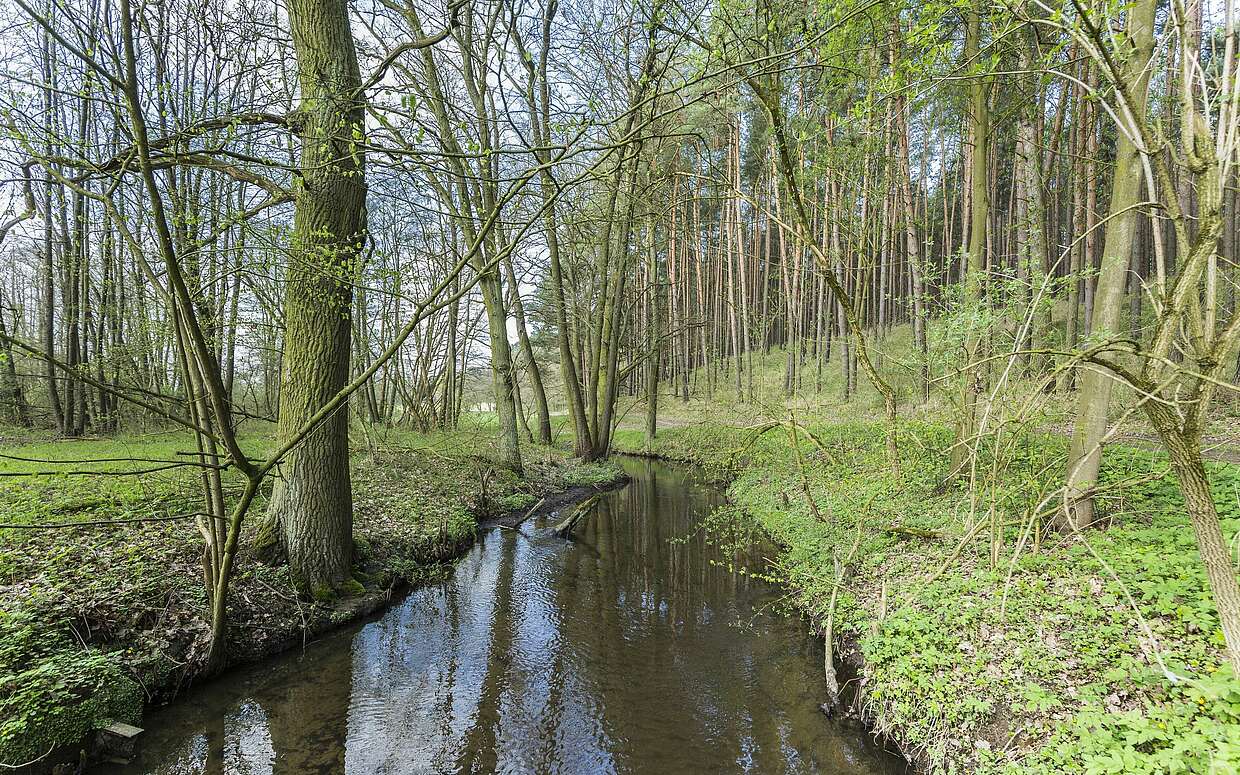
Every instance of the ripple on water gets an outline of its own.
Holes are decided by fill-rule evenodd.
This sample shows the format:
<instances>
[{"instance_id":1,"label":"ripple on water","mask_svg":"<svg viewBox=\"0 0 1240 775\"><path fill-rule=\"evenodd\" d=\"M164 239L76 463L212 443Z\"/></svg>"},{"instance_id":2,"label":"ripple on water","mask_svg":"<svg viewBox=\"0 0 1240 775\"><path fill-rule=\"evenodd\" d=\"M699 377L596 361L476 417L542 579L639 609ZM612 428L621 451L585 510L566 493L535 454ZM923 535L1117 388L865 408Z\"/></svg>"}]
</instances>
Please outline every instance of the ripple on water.
<instances>
[{"instance_id":1,"label":"ripple on water","mask_svg":"<svg viewBox=\"0 0 1240 775\"><path fill-rule=\"evenodd\" d=\"M801 623L768 613L778 592L757 579L727 572L728 566L760 563L759 556L722 556L703 539L698 523L722 498L686 473L660 464L626 461L633 483L603 497L581 522L571 543L554 536L546 519L527 522L520 531L491 530L461 559L449 580L414 591L376 620L315 642L304 651L232 673L193 692L183 701L148 715L146 740L140 759L128 767L103 770L122 773L582 773L815 772L862 775L904 772L901 762L872 746L862 730L827 720L816 708L823 700L820 645Z\"/></svg>"}]
</instances>

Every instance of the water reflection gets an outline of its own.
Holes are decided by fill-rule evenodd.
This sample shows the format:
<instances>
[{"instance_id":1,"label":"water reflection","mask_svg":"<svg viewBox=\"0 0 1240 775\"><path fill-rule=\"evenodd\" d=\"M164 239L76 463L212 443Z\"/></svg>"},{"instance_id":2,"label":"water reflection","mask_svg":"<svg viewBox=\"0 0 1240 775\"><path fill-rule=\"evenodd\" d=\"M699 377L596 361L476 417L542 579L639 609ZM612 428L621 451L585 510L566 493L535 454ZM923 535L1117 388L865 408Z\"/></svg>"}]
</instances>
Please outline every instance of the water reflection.
<instances>
[{"instance_id":1,"label":"water reflection","mask_svg":"<svg viewBox=\"0 0 1240 775\"><path fill-rule=\"evenodd\" d=\"M450 581L416 591L375 621L330 637L296 654L241 671L191 692L185 700L149 715L141 759L120 773L611 773L782 772L903 773L900 762L872 746L860 729L831 723L816 710L821 701L820 646L800 624L765 612L779 594L764 583L727 571L728 561L759 562L759 558L721 558L694 529L720 496L681 471L655 463L629 461L634 483L603 498L568 543L553 536L547 522L527 523L520 532L492 530L461 560Z\"/></svg>"}]
</instances>

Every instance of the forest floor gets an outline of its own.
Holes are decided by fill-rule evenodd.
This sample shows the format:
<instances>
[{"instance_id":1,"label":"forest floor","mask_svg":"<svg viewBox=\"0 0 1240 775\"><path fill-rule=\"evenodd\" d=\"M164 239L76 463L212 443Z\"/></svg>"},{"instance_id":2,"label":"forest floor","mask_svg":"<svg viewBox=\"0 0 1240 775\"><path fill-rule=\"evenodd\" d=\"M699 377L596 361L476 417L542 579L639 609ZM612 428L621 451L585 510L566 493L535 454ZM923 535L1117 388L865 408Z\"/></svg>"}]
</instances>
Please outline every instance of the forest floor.
<instances>
[{"instance_id":1,"label":"forest floor","mask_svg":"<svg viewBox=\"0 0 1240 775\"><path fill-rule=\"evenodd\" d=\"M741 378L737 381L734 359L725 359L708 368L697 368L689 375L690 399L680 398L682 384L661 383L658 418L659 427L728 425L741 427L772 419L797 418L820 424L847 423L861 418L878 420L883 416L883 402L863 373L855 374L852 391L845 391L838 345L826 359L807 341L788 381L788 351L780 346L753 352L744 358ZM919 357L913 350L911 326L898 324L882 337L869 336L869 348L875 363L895 391L900 416L906 420L949 425L958 412L952 345L956 336L942 319L931 319L928 332L930 343L929 366L934 383L928 400L921 400L915 382ZM1036 379L1015 368L990 396L990 425L1071 437L1078 395L1059 374L1056 388L1048 390L1041 371ZM1219 389L1203 437L1203 455L1208 459L1240 463L1240 390ZM1159 448L1157 436L1142 412L1134 410L1135 397L1131 389L1116 383L1112 388L1109 414L1115 430L1109 441L1140 447ZM624 396L619 411L623 427L640 428L644 425L645 401ZM554 403L564 404L559 395L553 395Z\"/></svg>"},{"instance_id":2,"label":"forest floor","mask_svg":"<svg viewBox=\"0 0 1240 775\"><path fill-rule=\"evenodd\" d=\"M118 520L155 519L196 510L200 497L193 468L131 473L160 467L139 460L171 460L193 445L188 435L173 433L105 439L49 440L0 429L0 524L40 526L0 529L0 761L8 765L31 761L65 745L76 746L84 734L107 720L137 721L145 704L166 699L193 681L204 668L209 632L201 565L202 540L191 520L114 523ZM495 467L484 451L493 449L493 429L483 424L448 433L423 434L372 428L354 430L352 462L357 593L343 599L315 602L298 599L289 582L287 567L261 564L247 548L264 504L253 510L230 593L229 661L250 661L303 643L326 630L364 616L386 603L398 588L439 578L453 558L471 543L480 520L529 509L545 494L612 485L624 476L613 464L579 464L556 448L526 446L524 478ZM244 439L246 448L257 452L271 442L268 432L253 432Z\"/></svg>"},{"instance_id":3,"label":"forest floor","mask_svg":"<svg viewBox=\"0 0 1240 775\"><path fill-rule=\"evenodd\" d=\"M952 433L947 427L920 419L901 419L899 474L893 474L885 456L884 427L863 404L780 405L776 400L704 412L665 396L657 439L648 444L643 431L622 427L616 438L617 450L691 462L729 484L730 504L706 525L719 541L745 541L751 530L765 531L782 547L770 572L789 586L791 603L823 631L838 587L833 623L837 652L859 672L858 713L924 769L932 772L1132 773L1235 773L1240 766L1240 683L1225 663L1221 629L1180 496L1163 455L1143 444L1107 446L1100 526L1077 535L1034 538L1036 505L1055 488L1066 464L1066 438L1052 430L1017 433L1007 445L983 452L980 495L972 496L963 484L944 487ZM1235 546L1240 530L1240 466L1217 460L1207 465L1226 536ZM760 423L794 417L815 436L778 426L759 434ZM639 424L644 409L637 404L626 418L626 427Z\"/></svg>"}]
</instances>

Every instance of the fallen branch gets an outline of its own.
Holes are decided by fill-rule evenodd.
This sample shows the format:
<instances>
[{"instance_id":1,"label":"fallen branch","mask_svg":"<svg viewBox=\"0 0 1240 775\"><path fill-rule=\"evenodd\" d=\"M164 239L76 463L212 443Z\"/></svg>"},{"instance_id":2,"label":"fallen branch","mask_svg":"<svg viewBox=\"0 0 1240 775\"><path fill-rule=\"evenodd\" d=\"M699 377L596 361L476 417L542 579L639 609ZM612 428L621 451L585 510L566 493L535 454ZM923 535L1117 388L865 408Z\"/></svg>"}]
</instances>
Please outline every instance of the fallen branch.
<instances>
[{"instance_id":1,"label":"fallen branch","mask_svg":"<svg viewBox=\"0 0 1240 775\"><path fill-rule=\"evenodd\" d=\"M508 530L516 530L536 511L546 502L545 496L536 503L518 520L511 526L499 523L500 528Z\"/></svg>"},{"instance_id":2,"label":"fallen branch","mask_svg":"<svg viewBox=\"0 0 1240 775\"><path fill-rule=\"evenodd\" d=\"M212 517L212 515L199 512L158 517L125 518L106 520L48 523L0 523L0 529L20 530L25 529L53 529L106 526L120 524L167 522L204 517Z\"/></svg>"},{"instance_id":3,"label":"fallen branch","mask_svg":"<svg viewBox=\"0 0 1240 775\"><path fill-rule=\"evenodd\" d=\"M587 512L602 498L603 494L599 493L580 503L568 517L555 526L554 531L560 538L568 538L571 533L582 516Z\"/></svg>"},{"instance_id":4,"label":"fallen branch","mask_svg":"<svg viewBox=\"0 0 1240 775\"><path fill-rule=\"evenodd\" d=\"M828 701L823 705L829 713L839 702L839 686L834 664L834 619L839 592L849 567L859 547L861 536L860 524L858 523L855 539L845 559L841 563L837 552L833 551L833 559L835 568L834 579L825 626L824 638L825 642L824 673L828 694Z\"/></svg>"},{"instance_id":5,"label":"fallen branch","mask_svg":"<svg viewBox=\"0 0 1240 775\"><path fill-rule=\"evenodd\" d=\"M36 764L50 755L55 748L55 746L53 746L45 753L29 761L18 764L11 764L3 762L0 762L0 767L12 770L21 770Z\"/></svg>"},{"instance_id":6,"label":"fallen branch","mask_svg":"<svg viewBox=\"0 0 1240 775\"><path fill-rule=\"evenodd\" d=\"M942 538L944 534L939 531L896 525L884 528L883 532L891 534L907 536L929 540L938 540Z\"/></svg>"}]
</instances>

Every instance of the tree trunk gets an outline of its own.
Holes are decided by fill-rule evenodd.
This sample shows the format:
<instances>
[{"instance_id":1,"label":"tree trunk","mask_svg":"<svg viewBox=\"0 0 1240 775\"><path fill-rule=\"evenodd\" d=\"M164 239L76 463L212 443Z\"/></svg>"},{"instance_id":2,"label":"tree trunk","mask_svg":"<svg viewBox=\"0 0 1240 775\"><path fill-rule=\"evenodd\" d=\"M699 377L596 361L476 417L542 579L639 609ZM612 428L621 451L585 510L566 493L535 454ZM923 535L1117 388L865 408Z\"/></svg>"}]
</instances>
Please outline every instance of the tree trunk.
<instances>
[{"instance_id":1,"label":"tree trunk","mask_svg":"<svg viewBox=\"0 0 1240 775\"><path fill-rule=\"evenodd\" d=\"M507 317L503 297L502 283L498 268L493 266L480 273L478 283L482 296L486 313L491 351L491 367L496 410L500 427L499 450L499 463L506 468L518 472L523 471L519 443L517 409L514 391L515 377L511 348L507 336Z\"/></svg>"},{"instance_id":2,"label":"tree trunk","mask_svg":"<svg viewBox=\"0 0 1240 775\"><path fill-rule=\"evenodd\" d=\"M928 341L926 326L923 271L917 238L915 215L915 204L912 193L908 117L905 101L901 97L896 103L898 149L900 166L899 170L905 237L905 246L909 265L912 301L912 325L915 351L918 362L918 391L922 402L928 401L930 384ZM897 46L901 33L898 20L893 20L891 63L893 70L898 62L899 50Z\"/></svg>"},{"instance_id":3,"label":"tree trunk","mask_svg":"<svg viewBox=\"0 0 1240 775\"><path fill-rule=\"evenodd\" d=\"M1032 23L1026 27L1020 43L1020 70L1025 72L1026 87L1036 96L1021 113L1017 128L1017 173L1020 196L1017 208L1020 220L1018 232L1026 237L1017 249L1018 273L1026 282L1020 290L1026 302L1017 308L1025 311L1028 304L1038 303L1045 306L1046 300L1038 301L1042 271L1046 261L1045 206L1043 191L1042 163L1039 151L1041 139L1040 118L1043 113L1042 91L1035 71L1039 55L1036 29ZM1016 322L1027 327L1024 334L1016 344L1023 352L1017 360L1032 368L1035 363L1031 353L1034 342L1034 331L1042 322L1042 316L1030 308L1027 318ZM1030 3L1027 8L1032 18L1040 15L1036 3Z\"/></svg>"},{"instance_id":4,"label":"tree trunk","mask_svg":"<svg viewBox=\"0 0 1240 775\"><path fill-rule=\"evenodd\" d=\"M365 237L364 118L358 66L346 0L290 0L289 16L300 84L301 174L297 176L296 205L285 301L285 334L277 438L286 441L345 385L350 370L352 285L359 272L359 249ZM352 508L348 448L348 411L341 409L311 432L286 456L272 497L271 511L280 526L294 584L304 593L322 594L338 587L351 578L352 542Z\"/></svg>"},{"instance_id":5,"label":"tree trunk","mask_svg":"<svg viewBox=\"0 0 1240 775\"><path fill-rule=\"evenodd\" d=\"M985 283L987 238L989 233L989 130L988 82L976 73L969 86L970 151L969 186L970 209L967 247L962 274L963 298L966 305L981 303ZM970 457L977 431L978 400L983 393L983 367L976 362L981 354L982 336L976 331L966 336L963 370L963 397L962 414L951 456L950 476L959 475ZM964 58L970 67L978 66L981 30L981 4L977 3L968 18Z\"/></svg>"},{"instance_id":6,"label":"tree trunk","mask_svg":"<svg viewBox=\"0 0 1240 775\"><path fill-rule=\"evenodd\" d=\"M17 375L14 357L4 318L5 312L2 293L0 296L0 357L3 361L3 365L0 369L0 399L7 402L11 420L23 427L28 427L32 425L28 404Z\"/></svg>"},{"instance_id":7,"label":"tree trunk","mask_svg":"<svg viewBox=\"0 0 1240 775\"><path fill-rule=\"evenodd\" d=\"M551 430L549 410L541 370L536 361L528 332L523 304L521 300L519 285L509 257L505 257L503 261L505 273L511 288L513 309L519 341L519 345L525 357L532 388L534 392L535 407L538 418L538 430L537 439L543 445L551 443Z\"/></svg>"},{"instance_id":8,"label":"tree trunk","mask_svg":"<svg viewBox=\"0 0 1240 775\"><path fill-rule=\"evenodd\" d=\"M1143 405L1165 445L1172 469L1178 480L1219 616L1229 661L1233 667L1240 664L1240 587L1232 560L1232 554L1221 528L1216 507L1202 460L1199 439L1189 437L1180 431L1176 417L1163 405L1150 400Z\"/></svg>"},{"instance_id":9,"label":"tree trunk","mask_svg":"<svg viewBox=\"0 0 1240 775\"><path fill-rule=\"evenodd\" d=\"M1141 201L1143 170L1140 151L1125 132L1121 132L1117 141L1115 170L1110 201L1110 217L1105 226L1102 262L1093 297L1090 332L1105 337L1118 336L1130 258L1137 245L1137 237L1142 215L1132 208ZM1088 526L1095 520L1091 491L1097 480L1102 455L1101 442L1105 434L1112 383L1111 376L1096 368L1087 368L1081 372L1079 400L1068 458L1066 477L1066 513L1060 515L1060 527L1078 529ZM1141 0L1129 12L1127 31L1132 47L1121 64L1121 77L1134 102L1128 109L1140 120L1144 120L1149 80L1148 64L1153 52L1156 0Z\"/></svg>"},{"instance_id":10,"label":"tree trunk","mask_svg":"<svg viewBox=\"0 0 1240 775\"><path fill-rule=\"evenodd\" d=\"M1072 233L1078 235L1084 233L1087 220L1085 208L1086 186L1093 184L1083 172L1081 160L1086 142L1086 122L1089 106L1084 99L1084 88L1077 83L1075 90L1078 105L1075 125L1073 151L1069 171L1072 176ZM1074 349L1077 344L1083 282L1079 277L1086 260L1088 240L1082 239L1070 248L1069 279L1066 318L1066 345L1068 350ZM1070 386L1072 372L1068 371L1065 382ZM1088 61L1081 66L1087 69Z\"/></svg>"},{"instance_id":11,"label":"tree trunk","mask_svg":"<svg viewBox=\"0 0 1240 775\"><path fill-rule=\"evenodd\" d=\"M658 264L655 254L654 227L652 223L647 225L647 297L649 308L648 318L646 322L646 398L647 402L646 425L646 440L648 445L652 444L657 434L658 390L659 348L660 335L658 329L660 324L659 305L659 285L657 268Z\"/></svg>"}]
</instances>

